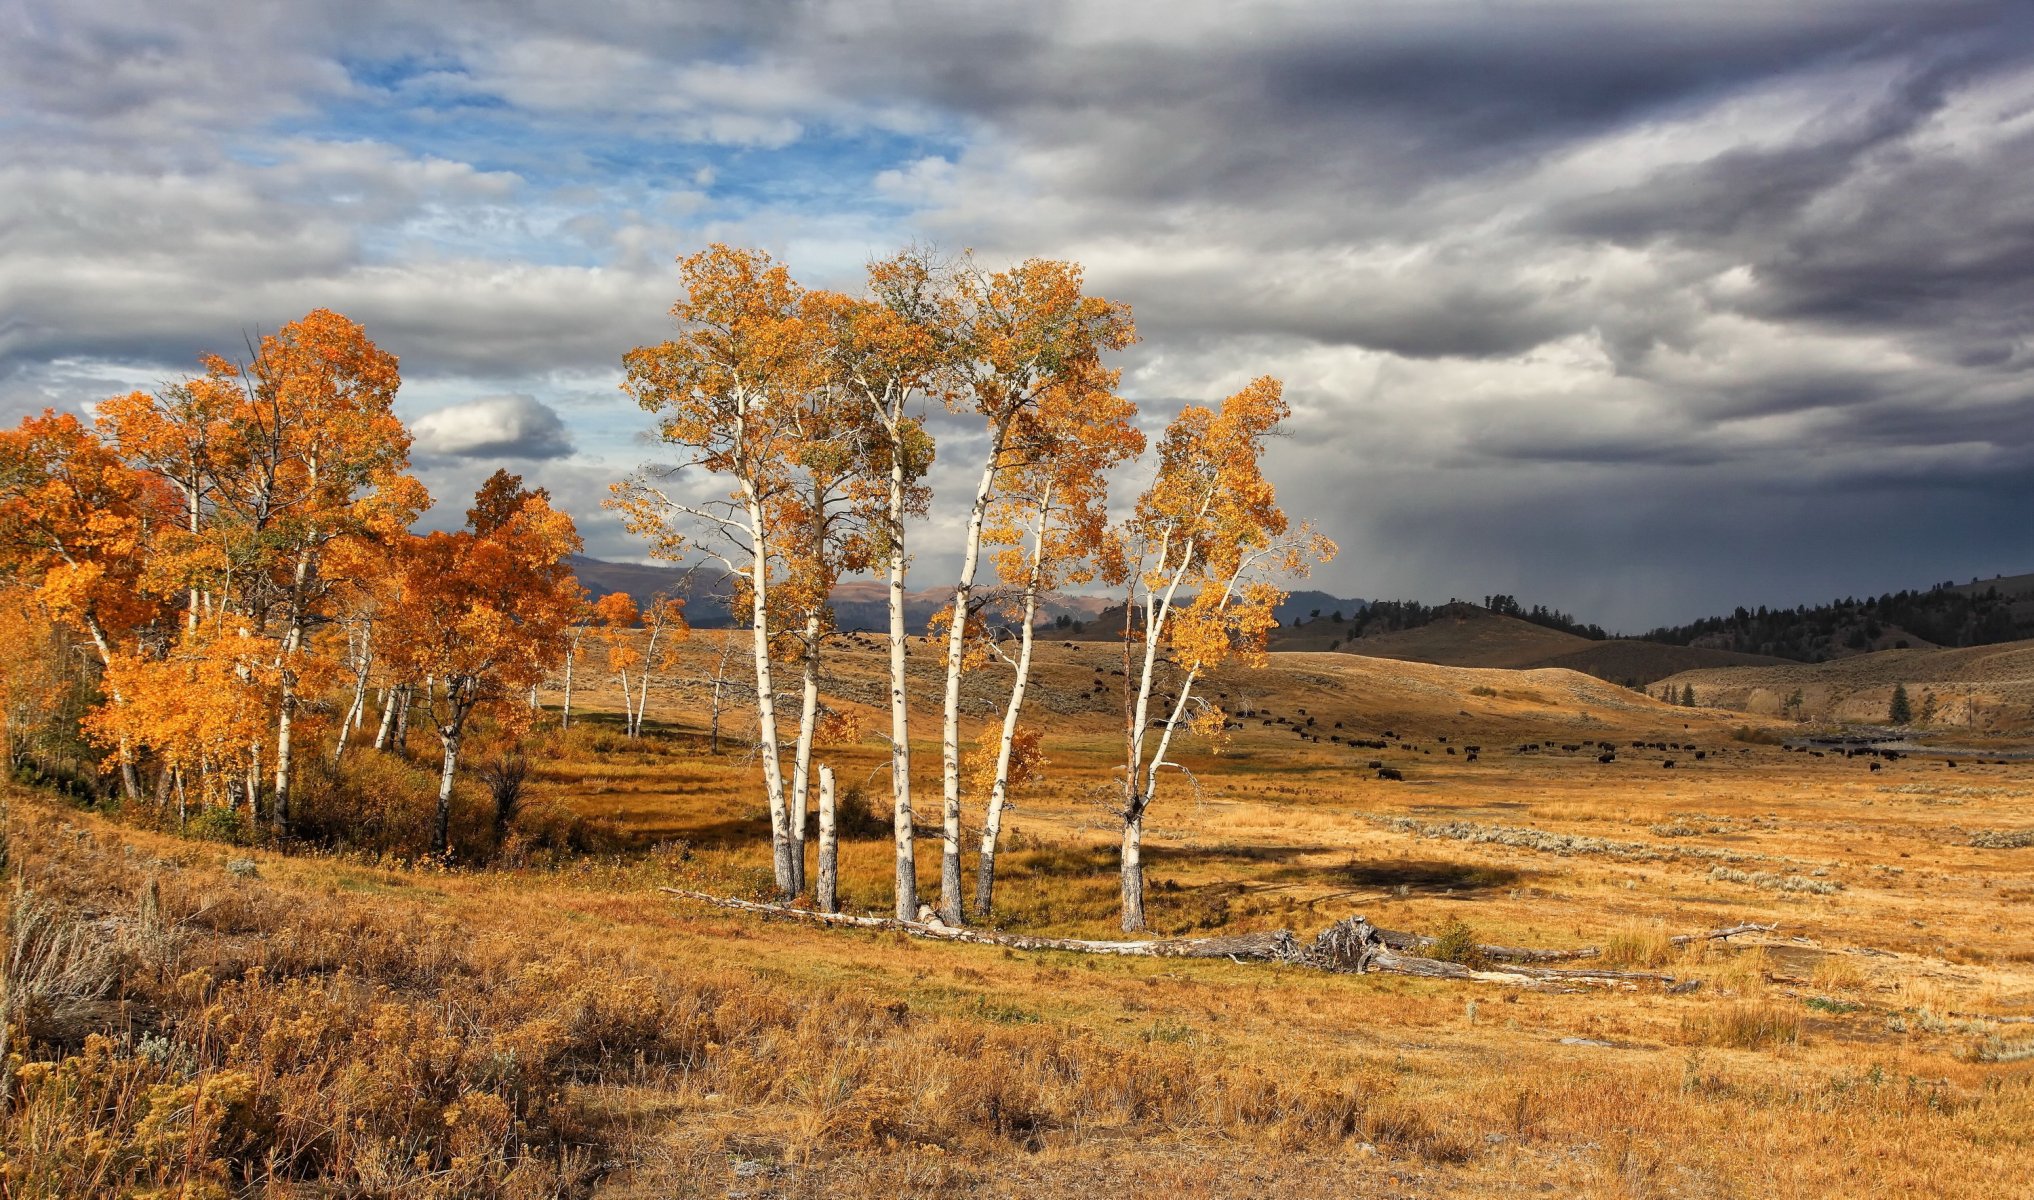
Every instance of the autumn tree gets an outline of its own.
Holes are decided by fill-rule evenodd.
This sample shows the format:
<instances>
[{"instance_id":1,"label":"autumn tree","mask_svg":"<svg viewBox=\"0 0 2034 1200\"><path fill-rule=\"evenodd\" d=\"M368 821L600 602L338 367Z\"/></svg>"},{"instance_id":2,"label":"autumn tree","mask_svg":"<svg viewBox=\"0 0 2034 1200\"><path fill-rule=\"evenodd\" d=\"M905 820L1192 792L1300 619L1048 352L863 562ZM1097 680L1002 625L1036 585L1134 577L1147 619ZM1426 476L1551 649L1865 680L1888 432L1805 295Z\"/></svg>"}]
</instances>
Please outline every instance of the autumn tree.
<instances>
[{"instance_id":1,"label":"autumn tree","mask_svg":"<svg viewBox=\"0 0 2034 1200\"><path fill-rule=\"evenodd\" d=\"M162 615L162 606L145 588L147 536L161 521L166 499L75 417L47 411L0 435L0 573L35 592L36 600L52 618L87 637L103 670L132 650L131 638ZM117 750L121 787L128 800L141 797L140 781L131 739L121 738ZM105 682L109 702L120 707L130 699L115 679Z\"/></svg>"},{"instance_id":2,"label":"autumn tree","mask_svg":"<svg viewBox=\"0 0 2034 1200\"><path fill-rule=\"evenodd\" d=\"M574 696L575 668L585 654L584 643L591 627L592 609L584 597L582 587L582 595L568 621L564 638L564 649L560 730L569 729Z\"/></svg>"},{"instance_id":3,"label":"autumn tree","mask_svg":"<svg viewBox=\"0 0 2034 1200\"><path fill-rule=\"evenodd\" d=\"M1224 401L1219 410L1190 405L1168 426L1159 445L1156 473L1123 531L1133 591L1126 599L1125 675L1135 683L1126 693L1125 755L1121 785L1121 927L1127 932L1145 928L1141 839L1145 816L1157 793L1176 735L1219 732L1225 715L1194 692L1208 671L1229 660L1261 664L1284 579L1304 576L1313 564L1333 557L1334 545L1304 525L1292 529L1261 466L1266 440L1290 412L1277 380L1264 376ZM1153 717L1152 704L1162 665L1168 670L1166 711Z\"/></svg>"},{"instance_id":4,"label":"autumn tree","mask_svg":"<svg viewBox=\"0 0 2034 1200\"><path fill-rule=\"evenodd\" d=\"M187 587L187 627L196 627L204 602L232 608L250 635L270 643L275 692L272 820L279 830L287 827L295 759L295 723L316 663L312 631L333 616L337 597L354 582L333 569L335 548L349 539L389 540L429 502L419 485L405 474L409 436L391 409L399 378L395 358L376 347L359 325L321 308L259 340L246 364L208 356L203 375L151 395L134 393L107 401L102 419L127 458L169 484L181 498L180 538L163 537L158 571Z\"/></svg>"},{"instance_id":5,"label":"autumn tree","mask_svg":"<svg viewBox=\"0 0 2034 1200\"><path fill-rule=\"evenodd\" d=\"M0 744L5 746L0 762L9 773L27 758L30 747L46 729L50 714L59 708L69 683L69 647L64 631L51 620L32 590L19 584L0 585L0 642L9 652L0 656Z\"/></svg>"},{"instance_id":6,"label":"autumn tree","mask_svg":"<svg viewBox=\"0 0 2034 1200\"><path fill-rule=\"evenodd\" d=\"M485 705L507 722L525 718L527 710L516 700L560 662L564 634L581 594L566 557L582 546L570 517L553 509L542 491L525 491L519 478L499 471L482 489L463 529L408 538L395 556L402 613L384 637L384 652L411 677L437 681L426 695L443 751L432 845L450 856L450 803L463 740L472 714Z\"/></svg>"},{"instance_id":7,"label":"autumn tree","mask_svg":"<svg viewBox=\"0 0 2034 1200\"><path fill-rule=\"evenodd\" d=\"M953 317L944 329L945 351L938 379L948 407L982 421L986 447L965 521L960 570L950 607L958 617L947 625L942 734L943 829L940 914L954 925L962 921L960 688L964 665L966 617L976 605L975 588L988 516L1005 478L1026 466L1034 449L1021 434L1049 396L1105 395L1113 391L1119 373L1102 365L1103 354L1131 345L1136 336L1127 306L1084 294L1082 272L1077 264L1033 259L1005 271L984 271L966 258L950 274Z\"/></svg>"},{"instance_id":8,"label":"autumn tree","mask_svg":"<svg viewBox=\"0 0 2034 1200\"><path fill-rule=\"evenodd\" d=\"M655 672L671 670L677 663L676 646L689 635L690 628L685 619L683 599L661 593L652 597L642 610L639 619L644 632L644 643L633 712L629 716L628 737L641 737L652 678Z\"/></svg>"},{"instance_id":9,"label":"autumn tree","mask_svg":"<svg viewBox=\"0 0 2034 1200\"><path fill-rule=\"evenodd\" d=\"M287 829L294 763L292 740L309 633L342 581L322 570L331 544L345 537L391 538L404 529L428 500L405 474L410 436L391 408L399 380L396 360L367 338L361 326L321 308L261 339L245 374L245 404L233 419L235 474L217 481L219 499L243 535L237 547L251 558L252 612L260 629L271 614L277 623L275 663L278 691L272 820L278 830Z\"/></svg>"},{"instance_id":10,"label":"autumn tree","mask_svg":"<svg viewBox=\"0 0 2034 1200\"><path fill-rule=\"evenodd\" d=\"M1010 662L1013 675L1000 726L980 777L986 797L977 865L975 908L982 918L992 911L997 847L1004 814L1013 786L1036 768L1036 733L1026 743L1021 719L1030 680L1040 597L1064 586L1089 584L1102 572L1107 525L1108 477L1113 468L1143 452L1144 438L1134 425L1135 405L1101 386L1097 375L1047 392L1035 409L1017 420L1010 435L1012 465L1002 480L984 532L1005 588L1007 615L1015 621L1017 650Z\"/></svg>"},{"instance_id":11,"label":"autumn tree","mask_svg":"<svg viewBox=\"0 0 2034 1200\"><path fill-rule=\"evenodd\" d=\"M633 679L644 667L645 657L633 634L642 615L632 596L624 592L614 592L601 597L590 606L595 636L603 647L605 666L618 683L624 702L624 735L634 737Z\"/></svg>"},{"instance_id":12,"label":"autumn tree","mask_svg":"<svg viewBox=\"0 0 2034 1200\"><path fill-rule=\"evenodd\" d=\"M215 610L194 626L182 627L162 653L120 655L107 670L107 681L128 699L124 704L97 709L85 721L86 732L104 744L127 744L147 748L162 767L165 787L176 797L179 822L195 807L244 808L251 821L254 798L248 786L253 750L270 722L273 688L271 647L252 638L223 611Z\"/></svg>"},{"instance_id":13,"label":"autumn tree","mask_svg":"<svg viewBox=\"0 0 2034 1200\"><path fill-rule=\"evenodd\" d=\"M795 890L797 877L775 704L772 589L782 568L777 507L791 485L786 468L791 409L812 382L813 361L801 312L802 291L783 266L762 252L717 246L679 260L686 293L670 310L681 327L677 337L654 346L637 347L626 355L624 389L656 418L661 441L683 454L682 461L659 470L641 472L616 486L613 501L630 529L649 539L654 554L675 559L688 544L715 556L743 578L749 612L761 759L770 818L777 887L787 895ZM725 494L701 497L667 485L687 471L703 472L724 482Z\"/></svg>"},{"instance_id":14,"label":"autumn tree","mask_svg":"<svg viewBox=\"0 0 2034 1200\"><path fill-rule=\"evenodd\" d=\"M929 383L940 366L953 311L951 296L939 286L929 254L910 251L870 265L866 297L817 294L806 304L806 315L828 382L860 399L875 430L862 449L862 477L851 485L871 515L865 520L871 564L881 562L886 577L890 724L889 731L895 871L894 906L898 919L916 919L917 894L907 682L908 631L905 624L907 519L925 514L930 496L922 481L932 462L935 446L919 409Z\"/></svg>"}]
</instances>

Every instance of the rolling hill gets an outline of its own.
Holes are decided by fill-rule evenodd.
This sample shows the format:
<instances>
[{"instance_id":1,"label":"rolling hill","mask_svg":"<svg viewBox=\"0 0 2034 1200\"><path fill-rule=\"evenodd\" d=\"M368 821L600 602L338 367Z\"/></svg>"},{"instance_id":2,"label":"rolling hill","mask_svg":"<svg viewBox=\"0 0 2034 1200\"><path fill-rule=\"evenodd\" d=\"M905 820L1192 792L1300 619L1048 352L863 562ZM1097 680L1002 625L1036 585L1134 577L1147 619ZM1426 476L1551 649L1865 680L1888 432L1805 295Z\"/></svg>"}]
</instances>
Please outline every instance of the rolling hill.
<instances>
[{"instance_id":1,"label":"rolling hill","mask_svg":"<svg viewBox=\"0 0 2034 1200\"><path fill-rule=\"evenodd\" d=\"M1362 656L1456 666L1511 669L1565 668L1619 684L1642 685L1691 669L1763 665L1783 660L1700 647L1675 646L1634 639L1594 640L1466 604L1447 605L1441 618L1417 628L1359 638L1341 645L1340 650ZM1314 630L1312 625L1291 632L1295 636L1279 647L1298 649L1300 638Z\"/></svg>"},{"instance_id":2,"label":"rolling hill","mask_svg":"<svg viewBox=\"0 0 2034 1200\"><path fill-rule=\"evenodd\" d=\"M2024 731L2034 720L2034 639L1966 648L1888 650L1813 664L1787 662L1760 666L1692 669L1665 678L1664 684L1676 688L1693 687L1701 704L1763 715L1780 715L1798 693L1800 714L1808 719L1878 724L1886 721L1894 686L1905 684L1920 728L1958 729L1981 733Z\"/></svg>"}]
</instances>

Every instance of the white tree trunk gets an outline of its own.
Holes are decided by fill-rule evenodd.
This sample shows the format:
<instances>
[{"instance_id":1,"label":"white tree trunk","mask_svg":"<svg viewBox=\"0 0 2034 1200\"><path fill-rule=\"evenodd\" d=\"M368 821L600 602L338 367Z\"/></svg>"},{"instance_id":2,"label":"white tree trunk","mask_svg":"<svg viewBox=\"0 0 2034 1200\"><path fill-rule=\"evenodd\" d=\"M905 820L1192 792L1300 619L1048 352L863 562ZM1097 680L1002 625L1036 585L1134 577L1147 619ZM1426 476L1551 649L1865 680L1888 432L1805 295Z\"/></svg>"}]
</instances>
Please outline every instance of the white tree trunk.
<instances>
[{"instance_id":1,"label":"white tree trunk","mask_svg":"<svg viewBox=\"0 0 2034 1200\"><path fill-rule=\"evenodd\" d=\"M574 669L582 633L576 630L568 636L560 727L561 731L569 728L572 707L574 680Z\"/></svg>"},{"instance_id":2,"label":"white tree trunk","mask_svg":"<svg viewBox=\"0 0 2034 1200\"><path fill-rule=\"evenodd\" d=\"M748 495L747 506L753 554L750 566L751 584L752 649L757 690L759 739L771 825L775 881L778 889L788 895L793 894L794 873L790 862L791 844L775 704L773 672L770 650L768 599L769 567L766 532L767 526L761 503L751 488Z\"/></svg>"},{"instance_id":3,"label":"white tree trunk","mask_svg":"<svg viewBox=\"0 0 2034 1200\"><path fill-rule=\"evenodd\" d=\"M895 855L895 912L898 920L915 920L917 904L913 812L911 791L907 680L907 637L904 614L906 567L903 520L905 508L905 450L899 424L893 419L889 425L891 436L891 474L888 501L889 536L888 575L888 608L890 669L891 753Z\"/></svg>"},{"instance_id":4,"label":"white tree trunk","mask_svg":"<svg viewBox=\"0 0 2034 1200\"><path fill-rule=\"evenodd\" d=\"M1002 723L994 780L985 815L978 857L976 900L977 917L985 919L992 911L995 863L1000 828L1009 793L1009 774L1015 736L1028 687L1035 639L1034 626L1043 568L1044 534L1050 511L1049 489L1040 507L1034 534L1033 556L1025 587L1020 630L1020 648L1010 695Z\"/></svg>"},{"instance_id":5,"label":"white tree trunk","mask_svg":"<svg viewBox=\"0 0 2034 1200\"><path fill-rule=\"evenodd\" d=\"M797 893L803 893L805 882L804 854L807 837L807 814L811 760L816 728L820 690L821 620L817 614L809 614L806 621L801 669L801 706L791 785L788 800L793 848L794 888Z\"/></svg>"},{"instance_id":6,"label":"white tree trunk","mask_svg":"<svg viewBox=\"0 0 2034 1200\"><path fill-rule=\"evenodd\" d=\"M815 903L819 911L829 913L838 912L837 880L838 876L835 781L831 766L822 766L819 771L818 820L818 849Z\"/></svg>"},{"instance_id":7,"label":"white tree trunk","mask_svg":"<svg viewBox=\"0 0 2034 1200\"><path fill-rule=\"evenodd\" d=\"M367 685L371 667L371 624L365 624L362 628L356 660L356 682L351 704L337 734L332 762L335 770L340 766L353 731L362 722L368 689Z\"/></svg>"},{"instance_id":8,"label":"white tree trunk","mask_svg":"<svg viewBox=\"0 0 2034 1200\"><path fill-rule=\"evenodd\" d=\"M1003 437L998 430L970 509L959 580L956 586L946 654L942 739L943 825L940 915L950 926L963 923L962 896L959 701L970 602L980 555L983 522L993 492Z\"/></svg>"},{"instance_id":9,"label":"white tree trunk","mask_svg":"<svg viewBox=\"0 0 2034 1200\"><path fill-rule=\"evenodd\" d=\"M434 848L449 858L452 852L449 824L451 799L462 737L459 723L449 722L439 729L443 751L441 775L434 821Z\"/></svg>"}]
</instances>

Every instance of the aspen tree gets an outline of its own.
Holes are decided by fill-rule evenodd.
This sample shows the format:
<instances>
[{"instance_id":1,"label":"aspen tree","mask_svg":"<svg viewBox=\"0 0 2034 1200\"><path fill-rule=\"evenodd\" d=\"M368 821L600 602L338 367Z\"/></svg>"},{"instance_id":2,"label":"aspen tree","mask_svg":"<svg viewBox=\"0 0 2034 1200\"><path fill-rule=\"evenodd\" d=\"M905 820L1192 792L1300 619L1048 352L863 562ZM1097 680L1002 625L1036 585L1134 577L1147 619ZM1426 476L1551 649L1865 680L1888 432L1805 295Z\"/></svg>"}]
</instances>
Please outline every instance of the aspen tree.
<instances>
[{"instance_id":1,"label":"aspen tree","mask_svg":"<svg viewBox=\"0 0 2034 1200\"><path fill-rule=\"evenodd\" d=\"M786 467L790 409L811 382L812 357L800 311L802 290L768 254L716 245L679 261L687 293L670 310L682 329L673 340L632 350L625 357L625 389L656 418L661 441L686 455L670 468L643 471L615 486L611 501L631 530L650 539L653 554L675 558L689 544L718 558L741 577L749 615L762 769L770 817L776 885L786 896L793 893L797 879L775 699L771 592L782 570L776 509L790 485ZM722 479L729 489L721 496L701 499L663 484L689 469ZM679 522L689 522L697 536L689 538Z\"/></svg>"},{"instance_id":2,"label":"aspen tree","mask_svg":"<svg viewBox=\"0 0 2034 1200\"><path fill-rule=\"evenodd\" d=\"M916 919L917 893L907 682L908 633L905 623L907 557L906 520L925 513L930 494L921 481L933 461L934 443L918 410L939 362L953 306L937 285L929 255L908 251L868 268L869 297L859 299L829 293L816 297L808 316L817 326L828 377L862 401L877 429L864 451L862 478L853 486L872 513L867 523L871 561L881 561L886 575L892 811L895 865L894 912L902 920Z\"/></svg>"},{"instance_id":3,"label":"aspen tree","mask_svg":"<svg viewBox=\"0 0 2034 1200\"><path fill-rule=\"evenodd\" d=\"M961 563L946 631L942 740L943 823L940 916L952 925L962 921L960 692L969 622L977 606L975 584L987 518L1004 476L1024 464L1017 432L1048 395L1110 392L1119 374L1101 365L1102 354L1129 346L1136 338L1128 307L1085 294L1078 264L1032 259L1005 271L987 272L966 258L948 277L955 301L941 369L941 393L951 411L973 414L982 421L987 445L965 523Z\"/></svg>"},{"instance_id":4,"label":"aspen tree","mask_svg":"<svg viewBox=\"0 0 2034 1200\"><path fill-rule=\"evenodd\" d=\"M1109 471L1142 452L1145 439L1133 424L1136 406L1104 389L1073 387L1052 390L1012 431L1013 462L987 524L985 542L1001 548L993 554L1000 578L1014 593L1009 604L1018 642L1011 683L990 767L978 859L975 902L978 917L992 912L996 851L1006 805L1026 758L1036 756L1036 734L1020 748L1021 718L1030 678L1040 597L1064 585L1091 583L1097 576L1106 538Z\"/></svg>"},{"instance_id":5,"label":"aspen tree","mask_svg":"<svg viewBox=\"0 0 2034 1200\"><path fill-rule=\"evenodd\" d=\"M1132 593L1126 599L1126 677L1134 681L1125 698L1125 756L1122 779L1121 927L1127 932L1144 929L1143 820L1159 788L1174 737L1182 733L1218 734L1224 722L1221 710L1194 694L1195 685L1208 670L1230 659L1261 665L1276 606L1286 595L1276 581L1304 576L1314 563L1331 559L1336 547L1305 525L1292 529L1261 466L1266 440L1289 413L1279 381L1264 376L1223 402L1219 410L1190 405L1168 426L1159 444L1157 470L1124 530ZM1154 720L1151 702L1161 666L1169 669L1168 687L1177 688L1165 712Z\"/></svg>"}]
</instances>

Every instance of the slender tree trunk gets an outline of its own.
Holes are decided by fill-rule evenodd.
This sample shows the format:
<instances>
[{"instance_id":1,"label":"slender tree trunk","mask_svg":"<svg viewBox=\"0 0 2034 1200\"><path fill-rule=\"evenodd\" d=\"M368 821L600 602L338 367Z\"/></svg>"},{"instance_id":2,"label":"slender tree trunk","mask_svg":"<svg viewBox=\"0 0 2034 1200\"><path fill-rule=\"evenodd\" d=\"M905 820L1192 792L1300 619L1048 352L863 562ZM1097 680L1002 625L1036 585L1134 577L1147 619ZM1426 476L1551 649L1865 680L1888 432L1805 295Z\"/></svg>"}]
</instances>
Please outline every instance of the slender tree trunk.
<instances>
[{"instance_id":1,"label":"slender tree trunk","mask_svg":"<svg viewBox=\"0 0 2034 1200\"><path fill-rule=\"evenodd\" d=\"M280 695L274 802L272 812L274 827L278 834L286 834L290 815L294 761L292 739L294 715L298 704L297 685L297 664L305 639L308 601L307 591L317 571L316 548L306 547L298 559L289 607L288 624L279 657Z\"/></svg>"},{"instance_id":2,"label":"slender tree trunk","mask_svg":"<svg viewBox=\"0 0 2034 1200\"><path fill-rule=\"evenodd\" d=\"M568 638L560 724L560 730L569 729L572 708L574 681L574 668L579 646L579 635L575 633Z\"/></svg>"},{"instance_id":3,"label":"slender tree trunk","mask_svg":"<svg viewBox=\"0 0 2034 1200\"><path fill-rule=\"evenodd\" d=\"M392 685L384 692L381 717L378 730L372 748L378 752L386 750L390 744L401 688Z\"/></svg>"},{"instance_id":4,"label":"slender tree trunk","mask_svg":"<svg viewBox=\"0 0 2034 1200\"><path fill-rule=\"evenodd\" d=\"M954 592L953 611L946 653L942 740L943 827L940 915L950 926L963 922L962 897L959 698L965 648L967 620L980 553L982 529L1001 453L1002 436L998 431L970 510L960 576Z\"/></svg>"},{"instance_id":5,"label":"slender tree trunk","mask_svg":"<svg viewBox=\"0 0 2034 1200\"><path fill-rule=\"evenodd\" d=\"M415 684L405 684L401 690L394 735L394 745L398 754L407 760L411 710L415 696ZM431 684L427 680L425 685L428 689Z\"/></svg>"},{"instance_id":6,"label":"slender tree trunk","mask_svg":"<svg viewBox=\"0 0 2034 1200\"><path fill-rule=\"evenodd\" d=\"M657 645L661 632L661 626L649 629L647 642L638 689L638 696L631 725L631 737L637 737L641 735L647 703L647 696Z\"/></svg>"},{"instance_id":7,"label":"slender tree trunk","mask_svg":"<svg viewBox=\"0 0 2034 1200\"><path fill-rule=\"evenodd\" d=\"M994 780L985 815L978 856L976 907L978 919L986 919L992 911L995 862L1002 818L1008 800L1010 764L1018 725L1028 686L1035 640L1034 625L1043 570L1044 534L1050 510L1050 489L1041 503L1034 533L1033 555L1025 587L1020 632L1020 647L1012 688L1002 724Z\"/></svg>"},{"instance_id":8,"label":"slender tree trunk","mask_svg":"<svg viewBox=\"0 0 2034 1200\"><path fill-rule=\"evenodd\" d=\"M807 615L803 653L801 657L801 708L789 800L796 891L802 893L804 887L804 857L807 838L807 814L811 760L816 728L820 688L821 620L817 613Z\"/></svg>"},{"instance_id":9,"label":"slender tree trunk","mask_svg":"<svg viewBox=\"0 0 2034 1200\"><path fill-rule=\"evenodd\" d=\"M823 766L819 768L817 876L815 890L815 903L819 911L829 913L838 912L837 880L838 876L835 780L831 766Z\"/></svg>"},{"instance_id":10,"label":"slender tree trunk","mask_svg":"<svg viewBox=\"0 0 2034 1200\"><path fill-rule=\"evenodd\" d=\"M450 809L456 770L462 738L463 719L454 719L439 728L443 751L441 774L436 806L433 831L433 845L449 859L453 853L449 827Z\"/></svg>"},{"instance_id":11,"label":"slender tree trunk","mask_svg":"<svg viewBox=\"0 0 2034 1200\"><path fill-rule=\"evenodd\" d=\"M288 830L292 759L293 718L296 705L295 683L291 672L286 669L282 674L276 762L275 787L271 811L272 824L277 835L285 834Z\"/></svg>"},{"instance_id":12,"label":"slender tree trunk","mask_svg":"<svg viewBox=\"0 0 2034 1200\"><path fill-rule=\"evenodd\" d=\"M117 754L123 797L129 801L139 801L142 791L131 740L123 731L118 739ZM86 618L87 631L100 658L103 667L110 669L114 658L110 642L96 616L88 614ZM125 700L119 690L109 687L108 695L116 707L125 705Z\"/></svg>"},{"instance_id":13,"label":"slender tree trunk","mask_svg":"<svg viewBox=\"0 0 2034 1200\"><path fill-rule=\"evenodd\" d=\"M897 426L892 423L891 474L888 501L889 540L888 555L888 607L890 671L891 753L895 855L895 913L898 920L915 921L917 901L913 813L911 790L907 681L907 637L904 614L906 567L903 520L905 509L905 450Z\"/></svg>"},{"instance_id":14,"label":"slender tree trunk","mask_svg":"<svg viewBox=\"0 0 2034 1200\"><path fill-rule=\"evenodd\" d=\"M717 756L720 752L720 736L724 683L721 678L716 677L713 683L711 697L710 730L710 753Z\"/></svg>"},{"instance_id":15,"label":"slender tree trunk","mask_svg":"<svg viewBox=\"0 0 2034 1200\"><path fill-rule=\"evenodd\" d=\"M751 489L746 503L754 552L751 567L751 593L752 649L757 690L760 747L772 830L773 859L776 886L787 895L795 894L791 854L792 850L775 706L773 668L770 653L768 598L769 568L766 519L760 501Z\"/></svg>"},{"instance_id":16,"label":"slender tree trunk","mask_svg":"<svg viewBox=\"0 0 2034 1200\"><path fill-rule=\"evenodd\" d=\"M248 817L251 825L260 820L260 792L261 744L257 742L250 745L249 758L245 773L244 784Z\"/></svg>"},{"instance_id":17,"label":"slender tree trunk","mask_svg":"<svg viewBox=\"0 0 2034 1200\"><path fill-rule=\"evenodd\" d=\"M1019 655L1015 678L1003 723L993 786L985 815L978 860L976 906L978 919L986 919L992 911L995 864L1002 820L1008 800L1010 767L1016 732L1028 685L1034 642L1032 623L1036 610L1036 585L1026 592Z\"/></svg>"},{"instance_id":18,"label":"slender tree trunk","mask_svg":"<svg viewBox=\"0 0 2034 1200\"><path fill-rule=\"evenodd\" d=\"M335 770L340 766L353 729L361 723L366 701L368 679L371 668L371 625L363 626L362 637L357 664L356 684L350 708L338 731L332 761Z\"/></svg>"}]
</instances>

